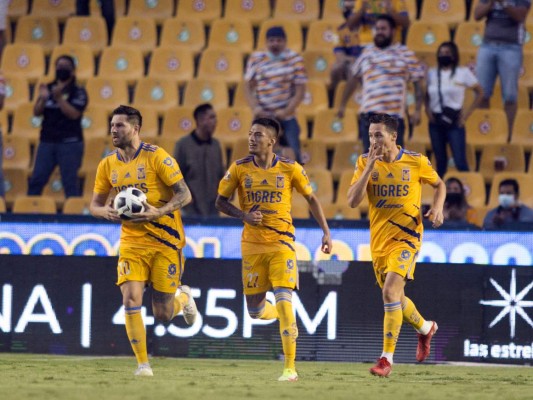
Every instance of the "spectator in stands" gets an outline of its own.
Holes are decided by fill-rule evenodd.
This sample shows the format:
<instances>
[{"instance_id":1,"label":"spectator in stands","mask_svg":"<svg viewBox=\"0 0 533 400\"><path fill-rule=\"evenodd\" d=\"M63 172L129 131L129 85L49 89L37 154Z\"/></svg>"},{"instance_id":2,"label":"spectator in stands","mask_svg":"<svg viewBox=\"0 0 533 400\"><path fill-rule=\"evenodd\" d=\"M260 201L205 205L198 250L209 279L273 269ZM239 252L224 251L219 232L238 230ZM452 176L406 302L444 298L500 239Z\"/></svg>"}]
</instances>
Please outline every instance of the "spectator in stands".
<instances>
[{"instance_id":1,"label":"spectator in stands","mask_svg":"<svg viewBox=\"0 0 533 400\"><path fill-rule=\"evenodd\" d=\"M279 119L285 135L281 138L282 144L286 144L294 150L298 161L300 157L300 144L299 140L300 130L296 117L296 109L304 98L307 79L306 73L301 55L287 48L286 34L283 28L279 26L274 26L267 30L266 35L267 50L254 52L249 58L245 74L246 85L244 85L247 102L253 111L255 117L266 117Z\"/></svg>"},{"instance_id":2,"label":"spectator in stands","mask_svg":"<svg viewBox=\"0 0 533 400\"><path fill-rule=\"evenodd\" d=\"M454 42L444 42L439 47L437 53L438 66L429 70L427 80L426 112L429 120L429 131L433 150L435 154L438 174L442 177L446 174L448 160L446 146L450 145L455 165L459 171L468 171L469 167L466 158L466 144L464 124L473 111L479 106L482 98L482 90L476 78L469 68L459 66L459 50ZM472 89L475 93L475 98L469 106L463 110L465 93L466 88Z\"/></svg>"},{"instance_id":3,"label":"spectator in stands","mask_svg":"<svg viewBox=\"0 0 533 400\"><path fill-rule=\"evenodd\" d=\"M484 91L482 107L489 108L494 85L497 75L500 79L503 100L507 119L509 136L512 132L512 128L517 109L518 83L523 59L522 48L525 35L524 24L531 5L531 0L480 0L474 10L474 17L476 21L486 19L483 41L478 51L477 58L476 74Z\"/></svg>"},{"instance_id":4,"label":"spectator in stands","mask_svg":"<svg viewBox=\"0 0 533 400\"><path fill-rule=\"evenodd\" d=\"M334 92L337 86L340 81L347 80L350 75L350 68L356 58L360 55L363 48L360 44L358 31L357 27L349 28L348 22L354 11L355 0L345 0L343 3L343 15L346 21L337 28L338 41L337 45L334 49L334 53L336 58L335 62L332 67L330 75L331 79L331 84L330 88Z\"/></svg>"},{"instance_id":5,"label":"spectator in stands","mask_svg":"<svg viewBox=\"0 0 533 400\"><path fill-rule=\"evenodd\" d=\"M37 100L34 106L34 116L43 116L40 138L34 169L29 184L28 195L41 195L44 187L48 181L55 167L59 165L63 185L66 197L80 196L80 192L77 174L82 160L84 146L82 129L81 125L82 115L88 103L88 98L84 88L77 85L75 73L75 61L70 55L61 55L55 62L55 78L52 83L40 85Z\"/></svg>"},{"instance_id":6,"label":"spectator in stands","mask_svg":"<svg viewBox=\"0 0 533 400\"><path fill-rule=\"evenodd\" d=\"M402 42L402 30L407 29L410 23L408 11L404 0L358 0L357 5L355 7L355 12L351 14L346 23L350 29L358 29L360 42L362 45L373 44L373 36L372 31L380 15L387 15L393 18L398 29L395 29L394 42Z\"/></svg>"},{"instance_id":7,"label":"spectator in stands","mask_svg":"<svg viewBox=\"0 0 533 400\"><path fill-rule=\"evenodd\" d=\"M98 2L100 4L102 16L105 19L108 33L108 42L111 43L112 34L115 22L115 5L113 0L102 0ZM91 2L88 0L76 0L76 14L79 16L89 16L90 14L89 3Z\"/></svg>"},{"instance_id":8,"label":"spectator in stands","mask_svg":"<svg viewBox=\"0 0 533 400\"><path fill-rule=\"evenodd\" d=\"M356 89L360 78L362 82L363 99L359 114L359 135L363 142L365 152L369 151L369 139L368 132L370 124L370 117L377 113L385 113L397 117L399 121L397 133L397 144L403 146L404 140L405 124L404 119L407 82L412 80L415 90L415 111L411 118L412 125L418 125L423 101L423 95L421 82L424 76L424 69L414 54L403 45L393 42L396 26L394 18L388 15L380 15L375 23L374 44L367 46L352 67L352 75L346 85L337 114L341 119L344 115L345 108L349 99Z\"/></svg>"},{"instance_id":9,"label":"spectator in stands","mask_svg":"<svg viewBox=\"0 0 533 400\"><path fill-rule=\"evenodd\" d=\"M4 198L5 196L4 180L3 171L3 140L2 138L3 134L7 134L7 127L0 126L0 197ZM0 72L0 110L2 110L4 105L4 101L6 93L6 85L4 77Z\"/></svg>"},{"instance_id":10,"label":"spectator in stands","mask_svg":"<svg viewBox=\"0 0 533 400\"><path fill-rule=\"evenodd\" d=\"M507 179L500 182L499 187L499 206L489 211L485 217L483 224L483 228L488 229L493 229L512 228L513 224L519 222L533 222L533 210L519 202L519 187L518 182L514 179Z\"/></svg>"},{"instance_id":11,"label":"spectator in stands","mask_svg":"<svg viewBox=\"0 0 533 400\"><path fill-rule=\"evenodd\" d=\"M460 180L452 177L446 180L446 197L443 210L444 217L447 222L475 224L477 220L477 214L475 209L468 204L465 193L465 188Z\"/></svg>"},{"instance_id":12,"label":"spectator in stands","mask_svg":"<svg viewBox=\"0 0 533 400\"><path fill-rule=\"evenodd\" d=\"M192 195L192 202L183 209L183 214L187 216L200 216L205 217L218 215L215 205L219 181L223 177L225 170L222 159L222 151L219 141L213 137L217 122L217 117L212 105L206 103L198 106L194 111L194 118L196 122L196 127L189 136L184 137L177 142L174 152L174 156L180 166L181 171Z\"/></svg>"}]
</instances>

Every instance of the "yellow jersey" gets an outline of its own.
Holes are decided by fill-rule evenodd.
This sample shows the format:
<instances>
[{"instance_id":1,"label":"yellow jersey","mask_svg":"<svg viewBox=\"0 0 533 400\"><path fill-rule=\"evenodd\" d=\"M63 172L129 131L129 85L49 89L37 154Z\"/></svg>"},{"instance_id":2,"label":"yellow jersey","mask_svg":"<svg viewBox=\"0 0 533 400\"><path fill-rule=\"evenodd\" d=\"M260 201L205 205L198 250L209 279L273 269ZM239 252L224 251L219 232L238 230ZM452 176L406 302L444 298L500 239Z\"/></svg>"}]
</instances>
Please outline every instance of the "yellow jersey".
<instances>
[{"instance_id":1,"label":"yellow jersey","mask_svg":"<svg viewBox=\"0 0 533 400\"><path fill-rule=\"evenodd\" d=\"M369 205L370 233L371 237L370 244L372 255L378 257L386 255L398 247L407 245L415 251L420 249L423 230L421 210L421 202L422 184L435 185L440 179L426 156L400 148L397 158L392 162L376 161L367 186L367 193ZM363 154L358 158L357 165L351 184L353 185L360 177L366 165L368 154Z\"/></svg>"},{"instance_id":2,"label":"yellow jersey","mask_svg":"<svg viewBox=\"0 0 533 400\"><path fill-rule=\"evenodd\" d=\"M373 43L373 32L372 30L376 20L377 16L387 13L386 4L383 0L370 0L369 9L363 16L359 26L359 38L361 45ZM405 0L392 0L392 4L395 11L396 12L402 15L408 15L408 11ZM395 42L401 42L402 38L402 27L397 26L395 34ZM354 9L360 10L362 0L357 2Z\"/></svg>"},{"instance_id":3,"label":"yellow jersey","mask_svg":"<svg viewBox=\"0 0 533 400\"><path fill-rule=\"evenodd\" d=\"M174 193L171 186L182 180L183 176L177 163L164 149L142 142L134 157L130 162L125 163L116 149L99 162L95 181L94 192L100 194L108 194L112 189L117 193L129 187L135 187L146 193L148 204L160 208L172 198ZM121 232L121 243L128 243L133 245L166 247L174 249L182 249L185 245L185 236L180 211L176 210L153 221L142 223L123 222Z\"/></svg>"},{"instance_id":4,"label":"yellow jersey","mask_svg":"<svg viewBox=\"0 0 533 400\"><path fill-rule=\"evenodd\" d=\"M260 226L245 224L242 234L242 255L258 254L283 250L294 250L295 231L290 213L293 188L303 195L308 195L312 193L312 188L308 177L302 166L296 162L276 155L271 167L265 170L256 164L253 156L248 156L233 163L219 185L218 194L229 199L237 188L240 207L244 212L259 211L264 215Z\"/></svg>"}]
</instances>

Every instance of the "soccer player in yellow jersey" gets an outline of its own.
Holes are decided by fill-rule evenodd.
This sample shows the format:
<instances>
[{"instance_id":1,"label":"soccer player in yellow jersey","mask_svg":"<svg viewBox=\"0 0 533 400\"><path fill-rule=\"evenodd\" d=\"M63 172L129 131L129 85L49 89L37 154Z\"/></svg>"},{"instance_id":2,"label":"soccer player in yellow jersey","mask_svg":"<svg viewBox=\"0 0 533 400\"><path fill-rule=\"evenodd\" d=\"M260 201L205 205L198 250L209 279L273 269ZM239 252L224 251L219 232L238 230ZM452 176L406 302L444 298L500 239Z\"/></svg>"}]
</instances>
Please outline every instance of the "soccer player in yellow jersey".
<instances>
[{"instance_id":1,"label":"soccer player in yellow jersey","mask_svg":"<svg viewBox=\"0 0 533 400\"><path fill-rule=\"evenodd\" d=\"M431 338L439 328L434 321L426 321L420 314L411 300L405 296L404 289L406 282L414 279L415 264L421 244L423 230L421 210L421 184L428 184L436 188L432 207L424 216L429 218L435 228L443 224L443 208L446 192L445 185L432 167L427 157L418 153L408 151L396 145L397 130L398 124L397 119L386 114L371 115L369 132L370 144L369 152L359 157L348 195L348 200L351 207L358 207L366 193L369 199L370 241L373 267L377 281L381 288L384 305L383 353L377 363L370 371L374 375L387 377L390 373L396 344L403 320L410 323L418 333L417 361L423 362L429 355Z\"/></svg>"},{"instance_id":2,"label":"soccer player in yellow jersey","mask_svg":"<svg viewBox=\"0 0 533 400\"><path fill-rule=\"evenodd\" d=\"M321 249L325 253L330 253L332 248L329 228L318 199L313 193L309 180L302 166L294 161L279 157L272 151L280 133L280 126L276 120L269 118L258 118L253 121L249 134L249 151L250 155L233 163L220 183L216 205L219 210L244 222L242 237L242 279L248 311L251 318L268 320L279 319L280 325L280 332L285 361L283 374L279 377L278 381L295 381L299 378L295 368L296 342L298 331L292 307L292 290L298 287L298 272L294 248L295 232L290 212L291 208L292 189L295 189L306 198L313 216L318 222L323 232ZM238 194L240 209L231 204L229 199L236 189ZM276 301L275 306L265 301L268 290L273 290Z\"/></svg>"},{"instance_id":3,"label":"soccer player in yellow jersey","mask_svg":"<svg viewBox=\"0 0 533 400\"><path fill-rule=\"evenodd\" d=\"M90 207L93 216L116 222L121 221L111 202L107 201L110 192L117 193L129 187L135 187L146 193L145 211L128 221L123 221L120 241L117 284L122 291L127 335L138 363L135 375L152 377L153 373L148 360L145 328L141 314L143 293L146 285L151 284L153 289L152 307L155 318L164 322L171 321L181 310L187 324L193 324L198 313L189 286L179 286L184 266L182 250L185 245L185 236L179 209L191 202L191 195L176 161L163 149L141 141L139 135L142 124L142 115L134 108L121 105L112 112L111 129L112 144L117 148L101 161L97 170L93 196Z\"/></svg>"}]
</instances>

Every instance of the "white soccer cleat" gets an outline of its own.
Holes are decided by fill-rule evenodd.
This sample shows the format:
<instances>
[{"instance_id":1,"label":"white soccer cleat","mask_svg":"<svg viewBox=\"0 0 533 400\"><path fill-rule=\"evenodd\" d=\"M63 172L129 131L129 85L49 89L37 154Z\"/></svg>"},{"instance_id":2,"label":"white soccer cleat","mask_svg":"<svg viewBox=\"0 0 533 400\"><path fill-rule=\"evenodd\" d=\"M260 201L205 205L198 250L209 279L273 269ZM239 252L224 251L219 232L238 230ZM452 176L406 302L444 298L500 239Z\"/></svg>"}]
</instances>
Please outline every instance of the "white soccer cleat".
<instances>
[{"instance_id":1,"label":"white soccer cleat","mask_svg":"<svg viewBox=\"0 0 533 400\"><path fill-rule=\"evenodd\" d=\"M282 375L278 378L278 381L283 381L294 382L298 381L298 375L296 371L292 369L288 368L285 368Z\"/></svg>"},{"instance_id":2,"label":"white soccer cleat","mask_svg":"<svg viewBox=\"0 0 533 400\"><path fill-rule=\"evenodd\" d=\"M183 308L183 315L185 322L189 325L194 325L198 312L197 307L191 292L191 288L187 285L183 285L179 287L180 291L188 295L188 302ZM175 295L177 296L179 295L178 290Z\"/></svg>"},{"instance_id":3,"label":"white soccer cleat","mask_svg":"<svg viewBox=\"0 0 533 400\"><path fill-rule=\"evenodd\" d=\"M153 376L153 372L149 364L140 364L134 374L136 376Z\"/></svg>"}]
</instances>

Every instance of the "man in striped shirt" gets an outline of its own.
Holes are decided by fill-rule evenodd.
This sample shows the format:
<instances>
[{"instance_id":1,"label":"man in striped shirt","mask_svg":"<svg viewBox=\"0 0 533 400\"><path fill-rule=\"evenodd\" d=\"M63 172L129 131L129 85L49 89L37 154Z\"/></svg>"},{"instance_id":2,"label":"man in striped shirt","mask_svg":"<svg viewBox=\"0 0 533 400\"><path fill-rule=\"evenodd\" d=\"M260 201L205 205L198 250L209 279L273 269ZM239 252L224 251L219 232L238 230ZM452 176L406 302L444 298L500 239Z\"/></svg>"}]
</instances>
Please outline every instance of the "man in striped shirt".
<instances>
[{"instance_id":1,"label":"man in striped shirt","mask_svg":"<svg viewBox=\"0 0 533 400\"><path fill-rule=\"evenodd\" d=\"M368 132L371 116L378 113L385 113L397 117L399 121L397 144L403 147L405 127L404 119L406 106L407 83L412 80L415 90L415 112L410 118L412 125L419 125L423 96L421 83L424 76L424 70L412 51L403 45L393 42L396 26L395 20L390 15L381 15L376 19L374 38L374 44L367 46L361 55L352 66L352 76L348 81L342 96L338 111L338 116L343 118L346 105L351 95L355 92L358 82L362 80L362 103L359 113L359 133L366 152L369 148L369 141Z\"/></svg>"},{"instance_id":2,"label":"man in striped shirt","mask_svg":"<svg viewBox=\"0 0 533 400\"><path fill-rule=\"evenodd\" d=\"M299 161L300 149L299 137L300 129L296 117L296 109L304 98L307 79L302 57L296 52L286 48L287 41L284 29L279 26L273 26L266 33L267 50L254 52L248 62L245 74L245 90L246 98L256 118L260 117L275 118L281 123L284 134L283 141L294 150L297 161Z\"/></svg>"}]
</instances>

